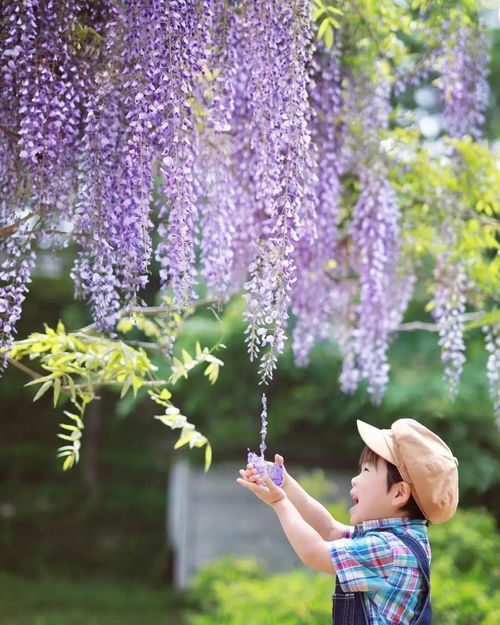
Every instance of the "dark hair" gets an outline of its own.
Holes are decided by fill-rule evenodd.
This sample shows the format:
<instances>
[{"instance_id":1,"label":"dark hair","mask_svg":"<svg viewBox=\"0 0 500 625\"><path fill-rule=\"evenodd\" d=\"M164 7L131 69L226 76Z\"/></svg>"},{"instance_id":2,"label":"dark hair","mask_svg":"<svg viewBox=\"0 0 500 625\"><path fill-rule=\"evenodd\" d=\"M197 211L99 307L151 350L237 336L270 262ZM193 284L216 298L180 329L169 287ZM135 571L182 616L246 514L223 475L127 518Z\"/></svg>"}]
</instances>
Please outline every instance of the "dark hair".
<instances>
[{"instance_id":1,"label":"dark hair","mask_svg":"<svg viewBox=\"0 0 500 625\"><path fill-rule=\"evenodd\" d=\"M412 494L411 494L406 504L400 509L411 519L425 519L426 518L416 502ZM393 464L385 460L384 460L387 466L387 491L389 491L394 484L404 481L397 467ZM361 454L359 461L360 468L365 463L371 464L377 466L380 459L383 459L366 445Z\"/></svg>"}]
</instances>

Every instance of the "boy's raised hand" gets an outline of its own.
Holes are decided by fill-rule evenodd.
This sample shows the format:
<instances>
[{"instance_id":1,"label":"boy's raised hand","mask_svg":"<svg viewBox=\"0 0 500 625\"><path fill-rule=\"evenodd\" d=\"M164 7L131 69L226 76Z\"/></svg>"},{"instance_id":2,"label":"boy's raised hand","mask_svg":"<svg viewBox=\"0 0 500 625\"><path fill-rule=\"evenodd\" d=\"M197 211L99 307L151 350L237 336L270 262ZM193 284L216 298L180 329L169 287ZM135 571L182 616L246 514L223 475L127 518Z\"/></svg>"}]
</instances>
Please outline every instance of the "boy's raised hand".
<instances>
[{"instance_id":1,"label":"boy's raised hand","mask_svg":"<svg viewBox=\"0 0 500 625\"><path fill-rule=\"evenodd\" d=\"M242 478L243 479L257 484L261 483L261 479L257 471L252 463L248 463L245 470L241 469L239 472ZM284 459L280 454L275 454L275 463L283 468L283 481L281 485L282 488L286 488L286 484L288 479L288 475L284 466Z\"/></svg>"},{"instance_id":2,"label":"boy's raised hand","mask_svg":"<svg viewBox=\"0 0 500 625\"><path fill-rule=\"evenodd\" d=\"M259 483L255 483L255 481L241 477L236 480L240 485L252 491L256 496L267 504L271 506L288 497L285 492L281 487L276 486L269 477L266 476L262 479L259 478ZM244 473L246 472L240 469L240 474Z\"/></svg>"}]
</instances>

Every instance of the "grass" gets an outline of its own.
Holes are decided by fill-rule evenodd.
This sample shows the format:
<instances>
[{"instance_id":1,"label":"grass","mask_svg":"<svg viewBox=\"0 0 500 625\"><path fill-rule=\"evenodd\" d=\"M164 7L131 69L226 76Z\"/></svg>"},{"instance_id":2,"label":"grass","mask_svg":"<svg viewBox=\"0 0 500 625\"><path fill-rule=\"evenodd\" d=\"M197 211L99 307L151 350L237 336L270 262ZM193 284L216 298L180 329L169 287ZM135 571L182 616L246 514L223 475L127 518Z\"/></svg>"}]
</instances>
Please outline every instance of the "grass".
<instances>
[{"instance_id":1,"label":"grass","mask_svg":"<svg viewBox=\"0 0 500 625\"><path fill-rule=\"evenodd\" d=\"M168 589L156 589L129 582L119 582L107 579L95 579L78 581L49 576L41 579L29 579L0 571L0 625L183 625L182 612L182 601L172 595Z\"/></svg>"}]
</instances>

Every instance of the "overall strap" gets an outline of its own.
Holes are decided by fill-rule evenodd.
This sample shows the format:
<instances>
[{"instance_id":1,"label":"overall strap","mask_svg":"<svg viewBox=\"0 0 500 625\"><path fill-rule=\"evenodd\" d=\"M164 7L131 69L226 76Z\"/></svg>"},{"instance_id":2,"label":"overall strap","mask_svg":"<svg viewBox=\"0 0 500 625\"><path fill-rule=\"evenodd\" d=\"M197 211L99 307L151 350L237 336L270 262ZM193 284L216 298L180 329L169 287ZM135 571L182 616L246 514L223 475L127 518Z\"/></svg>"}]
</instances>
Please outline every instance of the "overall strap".
<instances>
[{"instance_id":1,"label":"overall strap","mask_svg":"<svg viewBox=\"0 0 500 625\"><path fill-rule=\"evenodd\" d=\"M413 553L417 559L417 562L424 579L424 602L420 609L420 613L417 619L413 625L431 625L432 621L431 599L430 572L430 568L428 558L426 553L419 541L405 532L399 533L393 532Z\"/></svg>"}]
</instances>

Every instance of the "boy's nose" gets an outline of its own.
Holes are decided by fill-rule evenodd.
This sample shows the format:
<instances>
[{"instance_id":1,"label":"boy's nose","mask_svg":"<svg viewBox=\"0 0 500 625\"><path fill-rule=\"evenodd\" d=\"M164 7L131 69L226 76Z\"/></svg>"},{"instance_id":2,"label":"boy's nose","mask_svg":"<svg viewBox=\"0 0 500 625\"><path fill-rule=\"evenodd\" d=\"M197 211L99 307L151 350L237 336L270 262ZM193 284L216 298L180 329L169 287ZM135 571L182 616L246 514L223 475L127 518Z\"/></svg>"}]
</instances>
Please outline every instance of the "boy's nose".
<instances>
[{"instance_id":1,"label":"boy's nose","mask_svg":"<svg viewBox=\"0 0 500 625\"><path fill-rule=\"evenodd\" d=\"M351 485L354 486L355 486L356 482L356 477L358 476L356 476L352 478L351 481Z\"/></svg>"}]
</instances>

